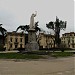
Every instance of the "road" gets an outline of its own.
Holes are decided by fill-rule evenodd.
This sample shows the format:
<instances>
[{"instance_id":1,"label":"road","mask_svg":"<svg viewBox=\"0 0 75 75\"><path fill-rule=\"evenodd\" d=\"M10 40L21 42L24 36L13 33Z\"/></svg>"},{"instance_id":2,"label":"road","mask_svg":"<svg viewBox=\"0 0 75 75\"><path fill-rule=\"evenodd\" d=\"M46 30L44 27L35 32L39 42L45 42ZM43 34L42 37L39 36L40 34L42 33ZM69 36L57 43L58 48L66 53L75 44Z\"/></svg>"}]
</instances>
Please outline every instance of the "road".
<instances>
[{"instance_id":1,"label":"road","mask_svg":"<svg viewBox=\"0 0 75 75\"><path fill-rule=\"evenodd\" d=\"M75 57L68 57L66 58L60 58L50 59L46 59L32 60L23 60L19 61L15 60L8 60L0 59L0 75L75 75L74 69L75 71L75 64L74 66L75 61Z\"/></svg>"}]
</instances>

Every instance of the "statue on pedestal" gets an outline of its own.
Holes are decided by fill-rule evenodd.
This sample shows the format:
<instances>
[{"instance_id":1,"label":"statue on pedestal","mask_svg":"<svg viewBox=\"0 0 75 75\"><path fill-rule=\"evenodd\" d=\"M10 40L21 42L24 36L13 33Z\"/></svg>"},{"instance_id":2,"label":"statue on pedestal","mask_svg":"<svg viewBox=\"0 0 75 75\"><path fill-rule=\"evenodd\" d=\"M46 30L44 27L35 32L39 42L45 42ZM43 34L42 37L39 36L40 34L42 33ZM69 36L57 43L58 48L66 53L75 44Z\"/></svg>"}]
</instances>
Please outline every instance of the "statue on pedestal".
<instances>
[{"instance_id":1,"label":"statue on pedestal","mask_svg":"<svg viewBox=\"0 0 75 75\"><path fill-rule=\"evenodd\" d=\"M36 12L35 14L33 13L30 18L30 23L29 27L31 28L28 29L35 29L34 17L36 17Z\"/></svg>"},{"instance_id":2,"label":"statue on pedestal","mask_svg":"<svg viewBox=\"0 0 75 75\"><path fill-rule=\"evenodd\" d=\"M36 35L35 25L34 18L34 17L37 15L33 13L30 18L30 22L28 34L28 42L26 46L26 50L29 51L35 51L39 50L39 47L37 42Z\"/></svg>"}]
</instances>

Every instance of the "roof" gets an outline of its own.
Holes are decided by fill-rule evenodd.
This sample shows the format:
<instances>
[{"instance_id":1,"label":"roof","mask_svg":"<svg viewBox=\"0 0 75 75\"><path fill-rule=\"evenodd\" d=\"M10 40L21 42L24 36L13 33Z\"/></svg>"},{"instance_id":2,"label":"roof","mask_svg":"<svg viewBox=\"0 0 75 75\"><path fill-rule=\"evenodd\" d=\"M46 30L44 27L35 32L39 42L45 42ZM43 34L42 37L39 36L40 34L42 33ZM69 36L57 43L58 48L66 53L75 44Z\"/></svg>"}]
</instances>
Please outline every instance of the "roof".
<instances>
[{"instance_id":1,"label":"roof","mask_svg":"<svg viewBox=\"0 0 75 75\"><path fill-rule=\"evenodd\" d=\"M16 32L7 32L7 35L17 35L15 36L20 35L24 35L23 32L18 33Z\"/></svg>"},{"instance_id":2,"label":"roof","mask_svg":"<svg viewBox=\"0 0 75 75\"><path fill-rule=\"evenodd\" d=\"M71 33L65 33L61 35L71 34L75 34L74 32L69 32Z\"/></svg>"}]
</instances>

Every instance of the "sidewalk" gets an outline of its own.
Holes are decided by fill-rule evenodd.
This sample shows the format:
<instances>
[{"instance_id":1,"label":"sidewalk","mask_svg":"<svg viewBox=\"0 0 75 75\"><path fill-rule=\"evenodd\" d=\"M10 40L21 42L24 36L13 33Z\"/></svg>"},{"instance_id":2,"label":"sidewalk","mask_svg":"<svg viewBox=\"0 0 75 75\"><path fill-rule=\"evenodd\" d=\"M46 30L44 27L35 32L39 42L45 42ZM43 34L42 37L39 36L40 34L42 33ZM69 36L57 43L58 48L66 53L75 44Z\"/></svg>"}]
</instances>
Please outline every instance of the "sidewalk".
<instances>
[{"instance_id":1,"label":"sidewalk","mask_svg":"<svg viewBox=\"0 0 75 75\"><path fill-rule=\"evenodd\" d=\"M0 51L0 53L16 53L20 51L17 50L13 50L15 51Z\"/></svg>"}]
</instances>

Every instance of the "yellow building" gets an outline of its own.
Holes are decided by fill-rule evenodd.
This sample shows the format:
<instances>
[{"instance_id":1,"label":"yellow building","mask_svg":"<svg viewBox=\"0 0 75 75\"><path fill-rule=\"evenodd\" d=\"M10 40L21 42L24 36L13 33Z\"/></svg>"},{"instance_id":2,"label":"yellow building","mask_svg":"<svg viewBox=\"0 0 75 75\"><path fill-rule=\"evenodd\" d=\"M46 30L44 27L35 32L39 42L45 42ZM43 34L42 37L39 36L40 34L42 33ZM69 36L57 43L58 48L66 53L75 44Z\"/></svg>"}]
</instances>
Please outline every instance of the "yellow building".
<instances>
[{"instance_id":1,"label":"yellow building","mask_svg":"<svg viewBox=\"0 0 75 75\"><path fill-rule=\"evenodd\" d=\"M5 50L11 50L19 48L25 48L26 43L28 43L28 38L27 40L28 36L23 33L9 32L7 32L7 35L5 41L5 46L3 46L7 49ZM40 48L52 48L56 47L54 35L48 34L40 33L38 36L37 40ZM61 42L64 47L71 48L75 48L75 33L73 32L68 33L62 34L61 41Z\"/></svg>"},{"instance_id":2,"label":"yellow building","mask_svg":"<svg viewBox=\"0 0 75 75\"><path fill-rule=\"evenodd\" d=\"M5 41L5 46L6 50L11 50L19 48L25 48L25 37L23 33L16 33L15 31L13 32L7 32L7 35Z\"/></svg>"},{"instance_id":3,"label":"yellow building","mask_svg":"<svg viewBox=\"0 0 75 75\"><path fill-rule=\"evenodd\" d=\"M40 33L38 37L38 41L40 49L41 48L54 48L55 46L55 40L54 35L48 34Z\"/></svg>"},{"instance_id":4,"label":"yellow building","mask_svg":"<svg viewBox=\"0 0 75 75\"><path fill-rule=\"evenodd\" d=\"M62 34L61 40L62 44L68 48L75 48L75 33L73 32L68 33Z\"/></svg>"}]
</instances>

